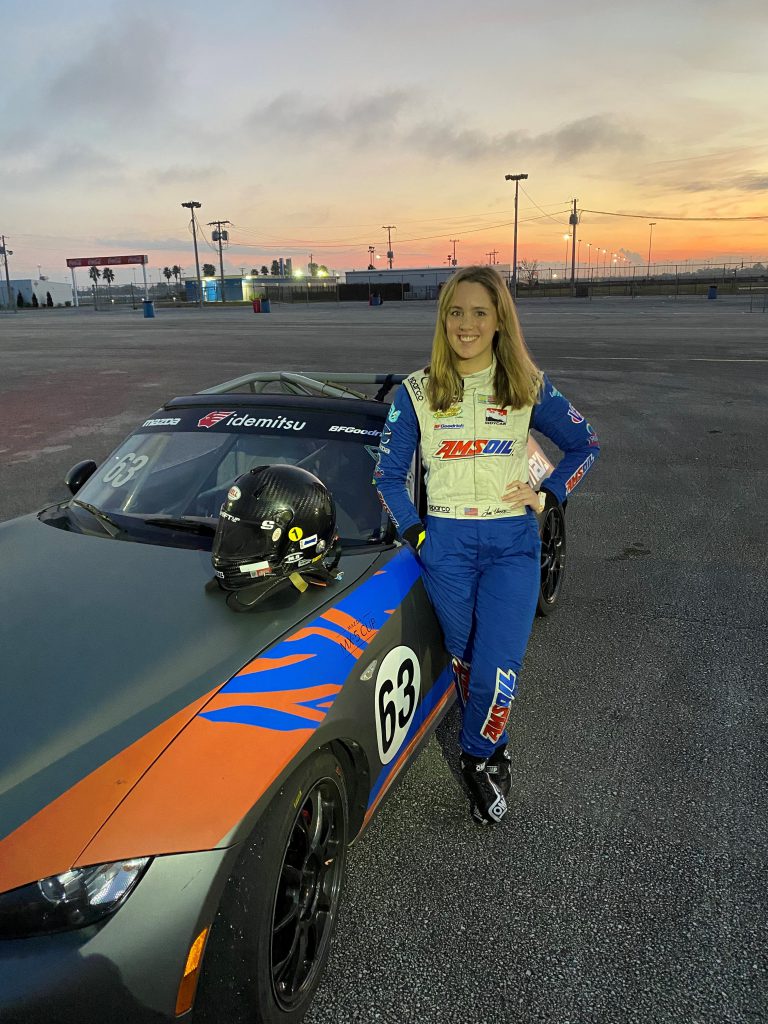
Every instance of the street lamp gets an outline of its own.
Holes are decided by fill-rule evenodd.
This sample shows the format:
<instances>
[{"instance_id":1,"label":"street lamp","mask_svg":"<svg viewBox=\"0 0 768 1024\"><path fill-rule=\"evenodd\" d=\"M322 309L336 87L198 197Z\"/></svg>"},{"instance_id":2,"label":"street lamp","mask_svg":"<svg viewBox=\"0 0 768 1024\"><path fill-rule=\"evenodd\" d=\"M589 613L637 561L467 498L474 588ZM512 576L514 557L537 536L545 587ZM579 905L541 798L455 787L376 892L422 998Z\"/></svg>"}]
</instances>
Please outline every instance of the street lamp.
<instances>
[{"instance_id":1,"label":"street lamp","mask_svg":"<svg viewBox=\"0 0 768 1024\"><path fill-rule=\"evenodd\" d=\"M190 210L192 225L193 240L195 256L198 304L201 309L203 308L203 299L198 250L196 234L196 223L195 210L201 208L201 203L194 201L189 201L181 203L181 206Z\"/></svg>"},{"instance_id":2,"label":"street lamp","mask_svg":"<svg viewBox=\"0 0 768 1024\"><path fill-rule=\"evenodd\" d=\"M569 234L565 234L562 236L565 242L564 272L563 279L567 278L568 258L568 240L569 242L572 236Z\"/></svg>"},{"instance_id":3,"label":"street lamp","mask_svg":"<svg viewBox=\"0 0 768 1024\"><path fill-rule=\"evenodd\" d=\"M652 237L653 228L657 222L649 222L649 236L648 259L648 279L650 279L651 253Z\"/></svg>"},{"instance_id":4,"label":"street lamp","mask_svg":"<svg viewBox=\"0 0 768 1024\"><path fill-rule=\"evenodd\" d=\"M504 179L510 181L515 181L514 218L513 262L512 267L512 294L513 300L516 300L517 294L517 243L518 221L518 192L520 180L528 180L528 174L521 173L516 175L506 174Z\"/></svg>"},{"instance_id":5,"label":"street lamp","mask_svg":"<svg viewBox=\"0 0 768 1024\"><path fill-rule=\"evenodd\" d=\"M587 266L587 279L589 280L591 277L591 250L592 242L585 242L588 251Z\"/></svg>"}]
</instances>

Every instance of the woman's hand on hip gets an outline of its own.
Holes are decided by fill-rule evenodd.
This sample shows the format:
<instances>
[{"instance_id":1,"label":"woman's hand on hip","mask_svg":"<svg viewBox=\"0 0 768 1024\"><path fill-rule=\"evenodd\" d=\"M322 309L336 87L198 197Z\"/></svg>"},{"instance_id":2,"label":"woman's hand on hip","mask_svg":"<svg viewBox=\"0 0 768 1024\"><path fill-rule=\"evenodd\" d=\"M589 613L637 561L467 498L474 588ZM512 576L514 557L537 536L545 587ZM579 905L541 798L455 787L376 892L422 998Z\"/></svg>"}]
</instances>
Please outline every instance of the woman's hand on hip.
<instances>
[{"instance_id":1,"label":"woman's hand on hip","mask_svg":"<svg viewBox=\"0 0 768 1024\"><path fill-rule=\"evenodd\" d=\"M536 513L539 509L539 495L531 488L527 482L519 481L514 481L507 486L502 496L502 501L506 504L514 508L518 508L528 506Z\"/></svg>"}]
</instances>

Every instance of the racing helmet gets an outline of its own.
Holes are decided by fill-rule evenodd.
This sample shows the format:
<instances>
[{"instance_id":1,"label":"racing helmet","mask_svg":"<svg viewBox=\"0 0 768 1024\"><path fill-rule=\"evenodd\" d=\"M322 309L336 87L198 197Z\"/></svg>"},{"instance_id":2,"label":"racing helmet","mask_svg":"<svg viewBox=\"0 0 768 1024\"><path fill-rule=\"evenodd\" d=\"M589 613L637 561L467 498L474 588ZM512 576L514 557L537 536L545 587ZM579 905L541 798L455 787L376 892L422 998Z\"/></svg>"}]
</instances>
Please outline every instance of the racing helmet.
<instances>
[{"instance_id":1,"label":"racing helmet","mask_svg":"<svg viewBox=\"0 0 768 1024\"><path fill-rule=\"evenodd\" d=\"M331 493L317 477L300 467L283 464L256 467L234 481L221 508L212 550L212 561L216 577L223 590L236 591L262 582L273 585L295 573L321 566L337 545L335 504Z\"/></svg>"}]
</instances>

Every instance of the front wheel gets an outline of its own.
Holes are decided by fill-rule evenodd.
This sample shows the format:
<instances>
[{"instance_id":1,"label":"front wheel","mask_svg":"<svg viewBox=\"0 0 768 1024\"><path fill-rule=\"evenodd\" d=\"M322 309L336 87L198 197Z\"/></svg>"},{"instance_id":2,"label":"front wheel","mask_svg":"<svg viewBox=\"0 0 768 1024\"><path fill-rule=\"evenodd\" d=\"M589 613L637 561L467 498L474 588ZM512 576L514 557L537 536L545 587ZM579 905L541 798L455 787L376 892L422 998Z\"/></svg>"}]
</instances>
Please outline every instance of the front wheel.
<instances>
[{"instance_id":1,"label":"front wheel","mask_svg":"<svg viewBox=\"0 0 768 1024\"><path fill-rule=\"evenodd\" d=\"M340 902L348 839L348 799L341 765L329 751L321 751L298 769L280 791L246 844L225 889L205 953L204 970L194 1009L194 1024L220 1022L231 1024L295 1024L304 1016L319 982L326 961Z\"/></svg>"},{"instance_id":2,"label":"front wheel","mask_svg":"<svg viewBox=\"0 0 768 1024\"><path fill-rule=\"evenodd\" d=\"M566 531L563 507L555 502L548 501L540 522L541 548L541 564L540 587L537 605L537 615L546 616L553 611L557 603L564 579L566 559Z\"/></svg>"}]
</instances>

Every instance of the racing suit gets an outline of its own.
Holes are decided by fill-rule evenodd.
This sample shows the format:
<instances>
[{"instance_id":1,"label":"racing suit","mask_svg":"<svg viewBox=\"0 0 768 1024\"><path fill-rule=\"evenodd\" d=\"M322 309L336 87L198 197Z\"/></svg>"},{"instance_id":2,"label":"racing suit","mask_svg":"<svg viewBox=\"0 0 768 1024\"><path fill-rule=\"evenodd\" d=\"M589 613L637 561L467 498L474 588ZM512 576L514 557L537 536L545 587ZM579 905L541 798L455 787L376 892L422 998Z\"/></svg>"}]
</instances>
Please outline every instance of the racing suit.
<instances>
[{"instance_id":1,"label":"racing suit","mask_svg":"<svg viewBox=\"0 0 768 1024\"><path fill-rule=\"evenodd\" d=\"M463 398L446 410L431 410L426 392L427 377L422 370L408 377L395 396L381 440L374 478L381 500L401 535L423 525L406 488L414 454L419 445L426 474L427 502L426 539L419 549L425 586L443 630L446 647L453 659L454 676L463 711L461 750L475 758L487 758L506 743L505 730L536 608L540 583L540 542L537 517L530 508L505 506L501 496L510 482L528 480L527 436L530 426L550 438L565 454L541 487L562 503L581 481L599 454L598 439L591 427L545 375L538 403L518 410L498 407L493 394L495 359L489 368L463 378Z\"/></svg>"}]
</instances>

